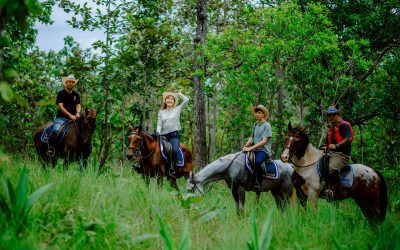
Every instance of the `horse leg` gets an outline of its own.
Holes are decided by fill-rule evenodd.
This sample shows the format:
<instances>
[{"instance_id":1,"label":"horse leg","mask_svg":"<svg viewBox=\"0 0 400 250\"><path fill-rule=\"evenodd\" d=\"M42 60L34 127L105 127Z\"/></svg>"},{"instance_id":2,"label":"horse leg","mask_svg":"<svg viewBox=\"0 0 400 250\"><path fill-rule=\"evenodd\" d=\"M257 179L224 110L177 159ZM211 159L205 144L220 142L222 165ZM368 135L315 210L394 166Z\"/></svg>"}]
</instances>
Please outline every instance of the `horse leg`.
<instances>
[{"instance_id":1,"label":"horse leg","mask_svg":"<svg viewBox=\"0 0 400 250\"><path fill-rule=\"evenodd\" d=\"M275 189L276 190L272 190L271 192L273 196L278 209L281 211L283 211L284 207L288 204L288 198L283 191Z\"/></svg>"},{"instance_id":2,"label":"horse leg","mask_svg":"<svg viewBox=\"0 0 400 250\"><path fill-rule=\"evenodd\" d=\"M295 189L297 196L299 199L300 204L304 209L306 206L307 200L307 196L303 191L301 188L302 187L296 187Z\"/></svg>"},{"instance_id":3,"label":"horse leg","mask_svg":"<svg viewBox=\"0 0 400 250\"><path fill-rule=\"evenodd\" d=\"M179 188L176 181L177 181L176 177L174 174L173 176L169 176L167 177L169 181L171 186L179 192Z\"/></svg>"},{"instance_id":4,"label":"horse leg","mask_svg":"<svg viewBox=\"0 0 400 250\"><path fill-rule=\"evenodd\" d=\"M259 203L261 192L260 191L256 191L256 204L260 204Z\"/></svg>"},{"instance_id":5,"label":"horse leg","mask_svg":"<svg viewBox=\"0 0 400 250\"><path fill-rule=\"evenodd\" d=\"M239 216L243 215L244 210L245 198L245 190L243 186L234 185L232 188L232 194L235 200L237 207Z\"/></svg>"}]
</instances>

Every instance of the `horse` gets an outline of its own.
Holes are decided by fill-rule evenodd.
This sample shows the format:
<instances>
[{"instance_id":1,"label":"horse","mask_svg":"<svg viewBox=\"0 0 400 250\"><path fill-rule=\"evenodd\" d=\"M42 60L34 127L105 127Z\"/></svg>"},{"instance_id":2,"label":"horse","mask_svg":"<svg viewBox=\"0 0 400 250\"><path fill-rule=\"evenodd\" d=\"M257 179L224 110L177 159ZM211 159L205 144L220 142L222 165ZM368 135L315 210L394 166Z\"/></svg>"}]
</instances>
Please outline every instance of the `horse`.
<instances>
[{"instance_id":1,"label":"horse","mask_svg":"<svg viewBox=\"0 0 400 250\"><path fill-rule=\"evenodd\" d=\"M195 175L191 173L190 177L187 181L186 192L197 194L204 195L204 186L209 183L224 179L230 189L236 204L239 215L244 212L245 198L245 191L253 191L253 184L254 176L245 165L246 155L244 152L237 152L237 153L224 156L209 164ZM276 180L271 180L267 178L263 178L261 185L261 192L266 192L271 191L278 209L283 210L291 200L293 192L293 186L291 181L291 177L293 172L293 168L291 164L285 163L279 160L274 160L277 165L278 172ZM259 197L259 193L257 193L257 198Z\"/></svg>"},{"instance_id":2,"label":"horse","mask_svg":"<svg viewBox=\"0 0 400 250\"><path fill-rule=\"evenodd\" d=\"M320 175L318 169L318 162L325 154L324 150L317 149L312 146L306 133L304 128L293 128L289 122L288 129L288 133L285 140L283 151L281 157L282 161L287 162L291 162L294 166L295 171L293 175L293 182L300 201L301 205L305 206L307 201L307 196L315 209L317 205L318 198L325 198L322 194L323 186L320 181ZM327 201L339 201L351 197L358 205L366 218L371 225L379 224L385 220L388 201L388 193L386 183L381 173L367 166L360 164L350 164L354 174L353 183L350 187L340 186L340 191L331 199Z\"/></svg>"},{"instance_id":3,"label":"horse","mask_svg":"<svg viewBox=\"0 0 400 250\"><path fill-rule=\"evenodd\" d=\"M80 164L81 170L87 168L87 161L92 149L92 138L96 125L96 120L97 112L93 109L87 108L83 116L74 121L72 119L66 123L56 137L55 154L54 156L48 156L46 153L48 149L48 143L43 141L44 133L46 129L51 129L52 122L46 124L38 129L33 135L33 139L35 148L40 157L43 169L48 163L54 168L56 165L59 158L64 158L64 168L66 168L70 162L76 161Z\"/></svg>"},{"instance_id":4,"label":"horse","mask_svg":"<svg viewBox=\"0 0 400 250\"><path fill-rule=\"evenodd\" d=\"M139 163L139 167L135 170L140 173L148 185L149 181L149 177L157 177L157 181L159 185L162 183L163 177L167 177L172 187L179 191L176 181L177 178L183 177L188 180L189 176L189 173L193 170L192 153L185 144L180 144L180 147L183 153L184 161L184 167L174 167L174 173L172 170L169 163L162 155L160 141L161 143L161 137L157 135L150 135L143 131L142 126L135 128L129 126L130 130L130 134L128 137L129 143L128 150L126 155L129 160L133 160L136 152L138 153Z\"/></svg>"}]
</instances>

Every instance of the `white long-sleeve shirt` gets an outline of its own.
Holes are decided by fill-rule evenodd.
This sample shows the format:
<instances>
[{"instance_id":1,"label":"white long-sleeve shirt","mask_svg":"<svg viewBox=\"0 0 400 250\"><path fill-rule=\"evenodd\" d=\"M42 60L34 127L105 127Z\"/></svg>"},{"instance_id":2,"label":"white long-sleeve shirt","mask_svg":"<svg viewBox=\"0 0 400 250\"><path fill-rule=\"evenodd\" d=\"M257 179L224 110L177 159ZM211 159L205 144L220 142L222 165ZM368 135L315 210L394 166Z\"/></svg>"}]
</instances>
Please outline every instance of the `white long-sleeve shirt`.
<instances>
[{"instance_id":1,"label":"white long-sleeve shirt","mask_svg":"<svg viewBox=\"0 0 400 250\"><path fill-rule=\"evenodd\" d=\"M180 130L181 128L180 119L180 115L183 109L187 104L189 102L189 98L184 95L178 92L179 98L180 96L183 100L181 104L171 109L161 109L158 114L158 117L157 128L156 132L162 135L164 135L174 131Z\"/></svg>"}]
</instances>

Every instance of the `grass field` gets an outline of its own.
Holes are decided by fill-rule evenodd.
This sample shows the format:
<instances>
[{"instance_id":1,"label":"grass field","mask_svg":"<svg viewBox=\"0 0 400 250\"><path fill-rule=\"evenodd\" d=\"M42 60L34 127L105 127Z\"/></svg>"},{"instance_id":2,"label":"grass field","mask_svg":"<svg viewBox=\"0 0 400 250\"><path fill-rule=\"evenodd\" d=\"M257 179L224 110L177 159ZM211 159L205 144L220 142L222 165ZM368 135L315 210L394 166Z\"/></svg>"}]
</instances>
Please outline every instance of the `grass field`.
<instances>
[{"instance_id":1,"label":"grass field","mask_svg":"<svg viewBox=\"0 0 400 250\"><path fill-rule=\"evenodd\" d=\"M71 165L68 171L59 167L44 172L36 160L2 155L0 159L0 172L3 180L9 178L15 189L24 166L28 169L28 195L46 184L52 184L33 205L23 226L17 230L3 212L0 216L1 230L0 249L229 249L261 249L262 242L271 249L400 249L399 192L389 187L391 203L386 221L377 228L371 228L354 202L350 199L335 205L320 199L318 208L315 212L310 208L304 210L297 205L290 207L283 213L277 210L270 192L262 194L260 204L255 204L255 195L247 192L245 212L241 218L237 215L234 201L225 183L219 181L208 190L204 197L185 199L185 194L179 196L166 181L162 187L157 186L154 180L147 187L137 174L131 172L129 167L116 163L105 174L97 175L92 169L84 173L79 172L77 165ZM183 191L186 185L183 179L178 184ZM257 242L252 248L248 247L248 242ZM5 194L4 180L0 194ZM268 218L270 212L272 217Z\"/></svg>"}]
</instances>

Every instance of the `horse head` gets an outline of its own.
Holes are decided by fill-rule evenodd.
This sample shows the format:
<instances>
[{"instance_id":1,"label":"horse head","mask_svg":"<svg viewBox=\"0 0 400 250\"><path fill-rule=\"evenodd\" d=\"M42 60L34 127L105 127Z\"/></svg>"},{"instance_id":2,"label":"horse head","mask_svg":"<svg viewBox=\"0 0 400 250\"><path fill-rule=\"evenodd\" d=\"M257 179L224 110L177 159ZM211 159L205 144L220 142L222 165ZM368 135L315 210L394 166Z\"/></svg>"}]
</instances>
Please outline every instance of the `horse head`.
<instances>
[{"instance_id":1,"label":"horse head","mask_svg":"<svg viewBox=\"0 0 400 250\"><path fill-rule=\"evenodd\" d=\"M129 124L130 133L128 137L129 144L128 147L127 155L126 155L129 160L132 160L134 156L134 155L138 153L140 149L139 148L141 143L142 137L141 132L142 134L142 126L135 127L135 128L130 125Z\"/></svg>"},{"instance_id":2,"label":"horse head","mask_svg":"<svg viewBox=\"0 0 400 250\"><path fill-rule=\"evenodd\" d=\"M84 144L85 145L91 142L93 133L95 129L96 125L96 118L97 114L96 110L88 108L87 109L86 107L84 116L79 119L81 132L84 139L83 145Z\"/></svg>"},{"instance_id":3,"label":"horse head","mask_svg":"<svg viewBox=\"0 0 400 250\"><path fill-rule=\"evenodd\" d=\"M195 177L192 171L189 174L189 178L187 179L186 190L189 194L190 193L198 195L203 195L203 186L196 182Z\"/></svg>"},{"instance_id":4,"label":"horse head","mask_svg":"<svg viewBox=\"0 0 400 250\"><path fill-rule=\"evenodd\" d=\"M283 151L281 155L281 160L284 162L290 162L294 154L299 159L304 156L307 146L309 143L309 139L306 133L305 132L305 128L299 127L294 127L294 129L289 121L288 128L288 132L286 136Z\"/></svg>"}]
</instances>

